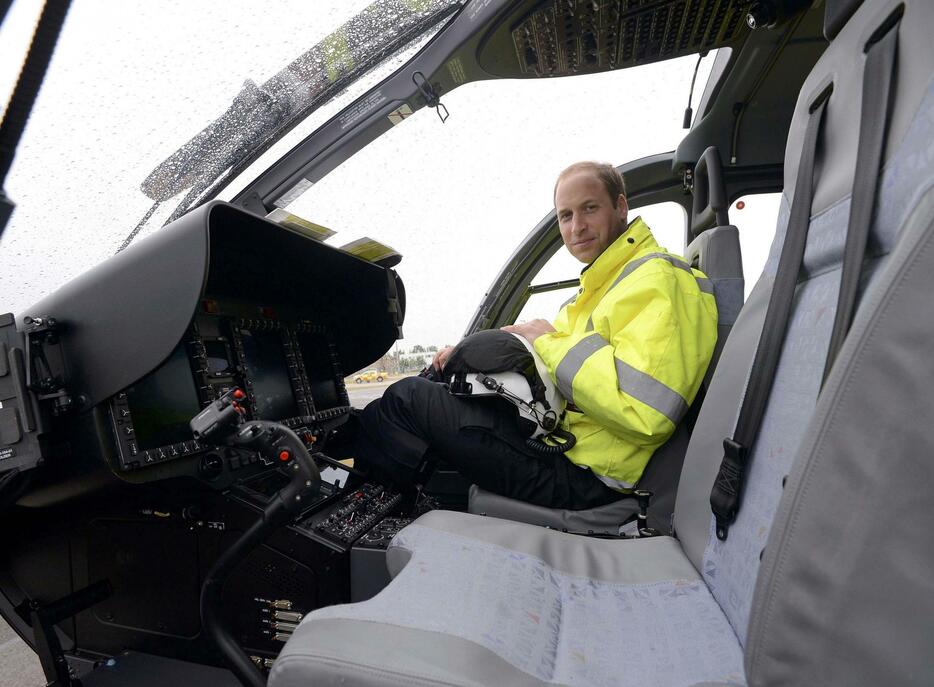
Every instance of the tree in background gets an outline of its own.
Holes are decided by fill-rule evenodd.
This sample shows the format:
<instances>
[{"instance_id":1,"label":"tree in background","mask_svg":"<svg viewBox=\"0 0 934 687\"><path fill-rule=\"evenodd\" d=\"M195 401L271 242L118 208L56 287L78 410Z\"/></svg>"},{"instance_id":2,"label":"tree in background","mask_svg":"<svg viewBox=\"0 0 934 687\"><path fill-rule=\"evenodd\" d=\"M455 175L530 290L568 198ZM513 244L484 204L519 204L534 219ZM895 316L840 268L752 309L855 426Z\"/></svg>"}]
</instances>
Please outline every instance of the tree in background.
<instances>
[{"instance_id":1,"label":"tree in background","mask_svg":"<svg viewBox=\"0 0 934 687\"><path fill-rule=\"evenodd\" d=\"M418 372L428 365L439 348L437 345L424 346L420 344L415 344L407 352L397 345L390 351L376 361L359 372L374 368L385 372L390 375L396 375L414 372Z\"/></svg>"}]
</instances>

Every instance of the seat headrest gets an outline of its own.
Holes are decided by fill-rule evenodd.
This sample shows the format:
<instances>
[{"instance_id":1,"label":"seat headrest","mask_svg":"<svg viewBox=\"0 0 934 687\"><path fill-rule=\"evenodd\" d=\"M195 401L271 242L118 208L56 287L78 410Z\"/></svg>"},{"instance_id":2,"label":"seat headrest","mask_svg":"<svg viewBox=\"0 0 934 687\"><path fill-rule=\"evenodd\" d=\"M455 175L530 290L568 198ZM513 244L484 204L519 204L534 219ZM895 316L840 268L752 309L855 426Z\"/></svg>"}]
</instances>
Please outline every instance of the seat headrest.
<instances>
[{"instance_id":1,"label":"seat headrest","mask_svg":"<svg viewBox=\"0 0 934 687\"><path fill-rule=\"evenodd\" d=\"M721 161L717 147L709 146L695 165L693 183L693 201L691 217L691 236L696 237L702 232L715 226L729 226L728 208Z\"/></svg>"},{"instance_id":2,"label":"seat headrest","mask_svg":"<svg viewBox=\"0 0 934 687\"><path fill-rule=\"evenodd\" d=\"M833 40L863 2L863 0L826 0L825 6L824 25L823 31L825 38L829 41Z\"/></svg>"}]
</instances>

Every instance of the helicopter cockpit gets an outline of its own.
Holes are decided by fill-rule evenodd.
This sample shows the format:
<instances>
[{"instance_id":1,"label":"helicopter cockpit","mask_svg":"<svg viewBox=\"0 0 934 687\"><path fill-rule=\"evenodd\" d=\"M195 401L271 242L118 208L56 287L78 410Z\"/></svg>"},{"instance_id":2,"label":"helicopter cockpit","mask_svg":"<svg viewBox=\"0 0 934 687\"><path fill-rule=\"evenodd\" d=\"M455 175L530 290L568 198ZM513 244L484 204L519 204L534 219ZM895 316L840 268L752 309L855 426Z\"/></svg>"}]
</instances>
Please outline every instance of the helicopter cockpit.
<instances>
[{"instance_id":1,"label":"helicopter cockpit","mask_svg":"<svg viewBox=\"0 0 934 687\"><path fill-rule=\"evenodd\" d=\"M495 684L923 684L934 674L928 629L934 617L929 578L929 426L930 242L934 236L934 56L928 44L934 9L926 0L602 0L377 2L378 10L394 9L397 29L368 62L330 39L260 86L246 85L228 111L147 176L142 189L157 205L184 196L165 224L51 293L0 319L0 614L37 653L48 685L106 685ZM329 245L290 205L359 151L420 109L446 114L442 98L464 83L489 79L575 78L720 49L709 84L679 148L624 165L632 208L668 201L686 209L685 257L711 274L722 318L716 361L687 422L648 478L658 497L602 513L545 512L462 486L457 498L437 509L370 480L354 467L355 412L344 377L372 365L401 338L410 303L397 254L367 255ZM562 245L551 211L508 259L467 326L467 334L514 322L532 295L578 286L573 280L536 285L536 276ZM339 74L358 76L429 29L433 32L409 59L245 183L239 175L339 88ZM783 190L774 242L756 286L744 299L739 239L726 209L744 193ZM229 144L234 120L260 112L261 122ZM243 187L216 199L234 178Z\"/></svg>"}]
</instances>

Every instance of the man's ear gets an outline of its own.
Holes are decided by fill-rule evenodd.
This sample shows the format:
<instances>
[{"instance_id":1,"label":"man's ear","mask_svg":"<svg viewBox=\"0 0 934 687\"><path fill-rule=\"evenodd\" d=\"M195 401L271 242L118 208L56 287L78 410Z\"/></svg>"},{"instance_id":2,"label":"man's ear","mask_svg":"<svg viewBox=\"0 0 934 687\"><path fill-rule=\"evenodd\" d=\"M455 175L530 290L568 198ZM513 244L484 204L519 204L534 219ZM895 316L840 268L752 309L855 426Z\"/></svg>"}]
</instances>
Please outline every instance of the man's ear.
<instances>
[{"instance_id":1,"label":"man's ear","mask_svg":"<svg viewBox=\"0 0 934 687\"><path fill-rule=\"evenodd\" d=\"M625 228L627 224L629 206L626 197L622 194L620 194L617 199L616 206L617 213Z\"/></svg>"}]
</instances>

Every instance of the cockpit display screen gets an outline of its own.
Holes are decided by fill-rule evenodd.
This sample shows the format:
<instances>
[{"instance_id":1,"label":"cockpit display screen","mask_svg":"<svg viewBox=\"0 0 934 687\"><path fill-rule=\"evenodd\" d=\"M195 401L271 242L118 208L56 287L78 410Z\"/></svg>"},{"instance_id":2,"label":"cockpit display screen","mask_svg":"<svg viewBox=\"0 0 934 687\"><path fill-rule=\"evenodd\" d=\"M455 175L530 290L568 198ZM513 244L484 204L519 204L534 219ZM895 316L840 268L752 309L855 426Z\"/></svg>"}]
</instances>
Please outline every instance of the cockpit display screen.
<instances>
[{"instance_id":1,"label":"cockpit display screen","mask_svg":"<svg viewBox=\"0 0 934 687\"><path fill-rule=\"evenodd\" d=\"M209 374L217 375L229 373L232 367L228 348L225 342L221 340L204 341L205 352Z\"/></svg>"},{"instance_id":2,"label":"cockpit display screen","mask_svg":"<svg viewBox=\"0 0 934 687\"><path fill-rule=\"evenodd\" d=\"M331 357L330 345L326 335L319 333L303 333L298 336L300 350L304 361L306 373L316 411L323 410L343 405L333 361Z\"/></svg>"},{"instance_id":3,"label":"cockpit display screen","mask_svg":"<svg viewBox=\"0 0 934 687\"><path fill-rule=\"evenodd\" d=\"M179 344L167 360L158 368L126 390L128 406L132 416L135 436L140 451L191 440L190 421L201 409L193 376L184 344Z\"/></svg>"},{"instance_id":4,"label":"cockpit display screen","mask_svg":"<svg viewBox=\"0 0 934 687\"><path fill-rule=\"evenodd\" d=\"M277 421L300 415L292 386L289 377L289 369L281 336L277 331L257 332L247 330L241 330L244 358L256 403L254 410L256 418L269 421Z\"/></svg>"}]
</instances>

